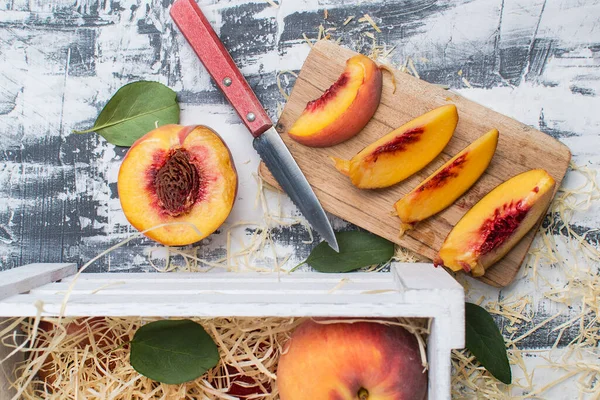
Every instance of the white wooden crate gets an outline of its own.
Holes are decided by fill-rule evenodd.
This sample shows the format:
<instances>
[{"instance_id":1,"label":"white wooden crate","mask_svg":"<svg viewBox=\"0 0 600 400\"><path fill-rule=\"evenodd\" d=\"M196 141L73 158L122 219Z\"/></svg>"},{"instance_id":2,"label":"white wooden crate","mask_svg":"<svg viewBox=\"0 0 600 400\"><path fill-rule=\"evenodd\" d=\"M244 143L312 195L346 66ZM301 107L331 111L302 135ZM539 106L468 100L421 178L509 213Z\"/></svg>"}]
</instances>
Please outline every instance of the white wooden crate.
<instances>
[{"instance_id":1,"label":"white wooden crate","mask_svg":"<svg viewBox=\"0 0 600 400\"><path fill-rule=\"evenodd\" d=\"M284 317L288 316L325 317L425 317L433 320L427 347L429 365L429 399L449 399L451 375L450 350L464 347L464 289L441 268L436 268L431 264L392 263L390 273L369 273L329 274L296 272L292 274L222 273L122 273L82 274L75 278L76 266L72 264L35 264L0 273L0 317L35 316L37 312L36 304L43 304L44 316L58 316L70 286L73 286L65 311L65 316L88 316L239 317L262 316ZM5 374L0 374L0 399L11 398ZM9 372L14 364L5 362L2 369ZM4 352L8 349L0 349L0 358Z\"/></svg>"}]
</instances>

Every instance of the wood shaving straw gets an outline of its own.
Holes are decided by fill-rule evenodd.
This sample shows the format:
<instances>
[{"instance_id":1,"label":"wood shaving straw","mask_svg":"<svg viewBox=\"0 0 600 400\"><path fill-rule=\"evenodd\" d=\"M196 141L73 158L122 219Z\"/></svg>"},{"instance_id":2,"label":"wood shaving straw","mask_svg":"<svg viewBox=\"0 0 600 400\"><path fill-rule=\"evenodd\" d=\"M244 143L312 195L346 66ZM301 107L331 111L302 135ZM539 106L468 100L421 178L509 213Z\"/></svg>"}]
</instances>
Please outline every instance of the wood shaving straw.
<instances>
[{"instance_id":1,"label":"wood shaving straw","mask_svg":"<svg viewBox=\"0 0 600 400\"><path fill-rule=\"evenodd\" d=\"M309 40L305 33L302 34L302 35L305 41L311 48L313 47L313 43Z\"/></svg>"},{"instance_id":2,"label":"wood shaving straw","mask_svg":"<svg viewBox=\"0 0 600 400\"><path fill-rule=\"evenodd\" d=\"M139 326L156 319L122 318L104 318L100 330L98 323L94 323L94 332L87 323L86 329L77 334L67 335L64 327L67 320L51 320L58 324L58 328L49 332L40 331L34 346L23 348L29 359L18 367L13 387L22 389L21 399L68 399L72 398L141 399L203 398L218 399L234 399L226 392L231 388L233 380L241 375L247 377L239 386L258 388L261 393L256 399L277 399L276 386L274 382L277 361L291 332L302 320L294 318L240 318L194 319L203 326L219 346L221 359L218 365L197 380L180 385L160 384L142 376L129 365L129 349L121 345L131 340ZM52 380L30 379L41 367L50 353L49 363L56 372L52 374ZM31 336L36 331L33 318L20 321L21 337ZM14 346L12 338L6 331L1 332L5 346Z\"/></svg>"},{"instance_id":3,"label":"wood shaving straw","mask_svg":"<svg viewBox=\"0 0 600 400\"><path fill-rule=\"evenodd\" d=\"M218 345L221 359L218 365L194 381L178 385L161 384L144 377L134 370L129 363L129 349L125 343L132 339L137 329L156 318L117 318L88 319L83 325L83 329L77 333L68 335L64 326L72 319L47 319L58 327L51 331L38 331L37 326L39 319L27 318L13 319L11 326L0 332L4 345L15 348L19 341L29 337L31 345L19 350L26 355L26 361L20 364L15 373L13 387L20 390L20 399L49 399L102 398L120 400L191 398L228 399L237 398L226 393L242 375L244 381L237 381L236 385L247 388L255 388L258 393L253 399L277 399L276 378L277 362L291 333L304 319L292 318L220 318L212 319L192 318L204 327ZM378 323L402 326L416 337L420 348L423 367L427 367L425 344L429 331L429 321L425 319L403 319L367 320ZM50 378L42 379L35 375L42 367L51 372ZM318 323L350 322L367 321L363 319L343 320L317 320ZM16 326L21 332L15 337L13 333ZM30 340L36 334L35 341Z\"/></svg>"},{"instance_id":4,"label":"wood shaving straw","mask_svg":"<svg viewBox=\"0 0 600 400\"><path fill-rule=\"evenodd\" d=\"M419 79L420 79L420 77L415 66L413 61L412 58L408 58L408 65L411 71L412 75Z\"/></svg>"},{"instance_id":5,"label":"wood shaving straw","mask_svg":"<svg viewBox=\"0 0 600 400\"><path fill-rule=\"evenodd\" d=\"M388 65L384 64L382 64L378 67L382 70L389 72L392 79L393 91L392 93L395 94L397 87L396 80L395 76L394 69Z\"/></svg>"},{"instance_id":6,"label":"wood shaving straw","mask_svg":"<svg viewBox=\"0 0 600 400\"><path fill-rule=\"evenodd\" d=\"M407 249L400 246L395 246L395 252L392 260L398 262L413 263L425 261L423 257Z\"/></svg>"},{"instance_id":7,"label":"wood shaving straw","mask_svg":"<svg viewBox=\"0 0 600 400\"><path fill-rule=\"evenodd\" d=\"M343 23L344 26L351 22L355 17L356 16L349 16Z\"/></svg>"},{"instance_id":8,"label":"wood shaving straw","mask_svg":"<svg viewBox=\"0 0 600 400\"><path fill-rule=\"evenodd\" d=\"M358 22L367 22L374 28L376 32L380 33L382 32L381 30L376 24L372 18L369 14L364 14L364 16L358 20L360 21Z\"/></svg>"}]
</instances>

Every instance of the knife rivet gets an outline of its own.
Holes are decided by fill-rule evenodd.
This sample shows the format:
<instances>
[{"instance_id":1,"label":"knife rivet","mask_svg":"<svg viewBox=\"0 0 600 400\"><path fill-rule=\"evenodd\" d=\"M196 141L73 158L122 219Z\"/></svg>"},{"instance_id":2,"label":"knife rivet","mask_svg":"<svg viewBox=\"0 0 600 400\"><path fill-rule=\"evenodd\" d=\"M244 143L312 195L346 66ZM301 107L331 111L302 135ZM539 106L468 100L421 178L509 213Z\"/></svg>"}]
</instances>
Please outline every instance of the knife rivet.
<instances>
[{"instance_id":1,"label":"knife rivet","mask_svg":"<svg viewBox=\"0 0 600 400\"><path fill-rule=\"evenodd\" d=\"M227 87L229 87L232 83L232 81L230 77L225 77L223 80L223 84Z\"/></svg>"},{"instance_id":2,"label":"knife rivet","mask_svg":"<svg viewBox=\"0 0 600 400\"><path fill-rule=\"evenodd\" d=\"M255 121L256 117L254 113L250 112L249 112L246 117L249 122L251 122Z\"/></svg>"}]
</instances>

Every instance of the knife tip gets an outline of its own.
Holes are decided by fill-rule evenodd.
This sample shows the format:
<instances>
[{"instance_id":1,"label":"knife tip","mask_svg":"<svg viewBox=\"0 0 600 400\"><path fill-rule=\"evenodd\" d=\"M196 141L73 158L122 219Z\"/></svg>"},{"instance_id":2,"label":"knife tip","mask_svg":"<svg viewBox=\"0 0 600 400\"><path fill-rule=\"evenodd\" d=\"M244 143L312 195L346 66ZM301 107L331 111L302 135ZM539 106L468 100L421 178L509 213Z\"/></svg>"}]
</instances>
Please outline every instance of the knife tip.
<instances>
[{"instance_id":1,"label":"knife tip","mask_svg":"<svg viewBox=\"0 0 600 400\"><path fill-rule=\"evenodd\" d=\"M326 240L327 244L337 253L339 253L339 246L336 239L335 240L335 236L332 240Z\"/></svg>"}]
</instances>

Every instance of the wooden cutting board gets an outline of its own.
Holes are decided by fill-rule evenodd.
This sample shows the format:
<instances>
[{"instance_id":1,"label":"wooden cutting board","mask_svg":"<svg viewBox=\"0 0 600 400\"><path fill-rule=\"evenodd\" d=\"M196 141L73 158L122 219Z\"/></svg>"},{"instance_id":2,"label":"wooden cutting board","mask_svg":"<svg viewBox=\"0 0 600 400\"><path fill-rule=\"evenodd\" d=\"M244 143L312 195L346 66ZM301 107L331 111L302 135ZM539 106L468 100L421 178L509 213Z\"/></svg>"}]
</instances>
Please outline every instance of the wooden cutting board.
<instances>
[{"instance_id":1,"label":"wooden cutting board","mask_svg":"<svg viewBox=\"0 0 600 400\"><path fill-rule=\"evenodd\" d=\"M397 88L394 94L391 75L385 71L381 102L373 118L357 136L341 144L327 148L312 148L301 145L290 139L287 132L309 101L318 98L339 76L345 68L345 61L356 53L329 41L320 41L313 48L304 64L276 128L307 178L323 206L327 211L363 228L431 259L435 257L449 231L470 208L488 192L502 182L517 174L533 168L544 168L556 180L558 188L568 168L571 156L569 148L546 134L453 93L404 73L395 70ZM390 188L375 190L363 190L355 188L348 178L336 171L328 156L334 156L349 159L367 145L412 119L435 108L453 102L458 108L459 122L453 137L443 152L423 170L404 181ZM446 210L420 223L403 237L399 238L399 221L392 213L394 203L416 186L445 162L477 138L492 128L499 129L500 135L497 150L487 171L471 189ZM514 249L495 265L487 270L481 281L499 287L507 286L515 277L528 251L537 229L532 229ZM265 166L261 164L259 173L269 184L278 185Z\"/></svg>"}]
</instances>

